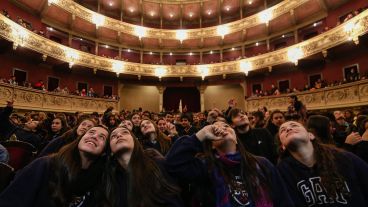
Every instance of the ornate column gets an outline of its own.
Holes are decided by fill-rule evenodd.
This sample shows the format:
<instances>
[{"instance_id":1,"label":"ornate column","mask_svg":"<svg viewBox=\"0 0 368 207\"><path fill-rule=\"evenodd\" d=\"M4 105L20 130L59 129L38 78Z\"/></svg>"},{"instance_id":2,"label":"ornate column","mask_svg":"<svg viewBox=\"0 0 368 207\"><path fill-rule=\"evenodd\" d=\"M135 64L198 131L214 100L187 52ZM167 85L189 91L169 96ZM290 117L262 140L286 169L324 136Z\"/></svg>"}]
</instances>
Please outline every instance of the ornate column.
<instances>
[{"instance_id":1,"label":"ornate column","mask_svg":"<svg viewBox=\"0 0 368 207\"><path fill-rule=\"evenodd\" d=\"M201 112L204 112L205 110L205 106L204 93L207 87L208 86L202 85L196 88L199 90L200 94L200 100Z\"/></svg>"},{"instance_id":2,"label":"ornate column","mask_svg":"<svg viewBox=\"0 0 368 207\"><path fill-rule=\"evenodd\" d=\"M159 92L159 111L160 113L163 109L163 94L166 88L165 86L157 86L157 88Z\"/></svg>"}]
</instances>

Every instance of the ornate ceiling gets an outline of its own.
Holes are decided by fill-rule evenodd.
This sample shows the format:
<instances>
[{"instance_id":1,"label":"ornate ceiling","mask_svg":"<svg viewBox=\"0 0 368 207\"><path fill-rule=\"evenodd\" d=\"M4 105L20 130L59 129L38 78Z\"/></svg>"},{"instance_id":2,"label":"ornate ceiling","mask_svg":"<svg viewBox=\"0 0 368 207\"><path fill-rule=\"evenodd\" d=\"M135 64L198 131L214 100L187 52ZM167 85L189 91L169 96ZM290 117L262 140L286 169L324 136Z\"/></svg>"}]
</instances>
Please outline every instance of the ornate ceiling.
<instances>
[{"instance_id":1,"label":"ornate ceiling","mask_svg":"<svg viewBox=\"0 0 368 207\"><path fill-rule=\"evenodd\" d=\"M273 35L278 35L288 30L312 23L326 16L329 9L336 7L346 2L348 0L286 0L282 1L260 0L204 0L200 1L190 0L179 1L175 0L94 0L79 0L75 2L70 0L54 0L52 4L46 0L16 0L20 4L24 5L40 15L43 22L63 31L88 39L101 41L112 46L136 49L164 51L188 51L208 49L208 50L234 47L239 46L247 42L258 41ZM94 11L98 11L104 18L104 23L96 28ZM272 10L272 14L265 23L260 16L265 8L270 8L265 11ZM177 28L183 28L186 34L182 41L177 37ZM137 35L136 25L143 25L145 35ZM219 25L225 25L227 30L222 37L219 33Z\"/></svg>"}]
</instances>

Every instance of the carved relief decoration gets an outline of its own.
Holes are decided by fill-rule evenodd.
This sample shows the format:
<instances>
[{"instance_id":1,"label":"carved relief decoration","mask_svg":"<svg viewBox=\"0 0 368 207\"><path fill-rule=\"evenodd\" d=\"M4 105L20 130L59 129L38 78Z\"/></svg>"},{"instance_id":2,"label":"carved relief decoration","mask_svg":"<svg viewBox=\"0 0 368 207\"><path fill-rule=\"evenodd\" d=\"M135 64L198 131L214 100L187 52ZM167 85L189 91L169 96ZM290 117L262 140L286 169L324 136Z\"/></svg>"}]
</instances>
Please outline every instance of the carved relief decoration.
<instances>
[{"instance_id":1,"label":"carved relief decoration","mask_svg":"<svg viewBox=\"0 0 368 207\"><path fill-rule=\"evenodd\" d=\"M67 62L72 62L77 65L85 66L90 68L108 71L116 73L113 68L114 62L119 62L123 65L123 69L118 73L149 76L155 76L155 68L162 67L166 69L166 74L162 77L200 77L202 76L197 66L191 65L180 66L164 65L159 66L155 65L143 64L129 62L119 61L94 55L73 49L52 41L27 30L4 16L0 14L0 36L14 43L38 52L43 55L45 55ZM243 60L249 62L252 66L250 71L269 67L275 65L290 62L287 54L290 49L295 48L300 48L304 54L300 59L326 50L334 47L352 39L353 40L362 35L366 34L368 30L368 9L348 21L330 30L310 39L286 48L245 59L221 63L202 65L200 66L209 68L209 76L237 73L241 73L240 64ZM24 30L28 37L22 39L12 31L20 31ZM67 55L68 51L77 54L78 58L71 60ZM346 27L353 24L352 31L347 32Z\"/></svg>"},{"instance_id":2,"label":"carved relief decoration","mask_svg":"<svg viewBox=\"0 0 368 207\"><path fill-rule=\"evenodd\" d=\"M312 92L306 92L294 93L298 98L301 101L306 105L308 110L312 110L332 108L340 108L352 106L360 106L367 105L368 89L368 80L364 80L355 82L338 86L322 89L317 90ZM288 99L289 95L274 96L255 98L248 98L246 101L246 111L257 111L259 107L266 106L269 110L273 110L278 109L283 111L287 110L289 104Z\"/></svg>"},{"instance_id":3,"label":"carved relief decoration","mask_svg":"<svg viewBox=\"0 0 368 207\"><path fill-rule=\"evenodd\" d=\"M114 100L94 98L74 96L70 95L63 95L51 92L49 93L37 90L16 86L15 87L7 84L0 84L0 106L4 106L7 101L14 99L14 104L15 108L31 110L47 110L52 111L73 112L80 111L90 113L95 112L104 112L107 108L111 106L118 111L118 101Z\"/></svg>"},{"instance_id":4,"label":"carved relief decoration","mask_svg":"<svg viewBox=\"0 0 368 207\"><path fill-rule=\"evenodd\" d=\"M99 14L95 12L86 8L71 0L58 0L53 4L72 14L93 24L93 16ZM284 0L278 4L266 10L272 13L272 18L276 18L291 11L292 10L309 1L310 0ZM249 28L256 26L263 23L259 17L259 13L254 15L226 24L229 29L229 33L234 33ZM121 21L105 16L104 17L105 21L103 26L102 26L121 33L131 34L129 35L137 36L134 32L136 25ZM198 39L218 36L217 31L217 26L198 29L186 29L187 33L187 39ZM166 39L176 39L176 30L164 29L147 28L145 37L149 38Z\"/></svg>"}]
</instances>

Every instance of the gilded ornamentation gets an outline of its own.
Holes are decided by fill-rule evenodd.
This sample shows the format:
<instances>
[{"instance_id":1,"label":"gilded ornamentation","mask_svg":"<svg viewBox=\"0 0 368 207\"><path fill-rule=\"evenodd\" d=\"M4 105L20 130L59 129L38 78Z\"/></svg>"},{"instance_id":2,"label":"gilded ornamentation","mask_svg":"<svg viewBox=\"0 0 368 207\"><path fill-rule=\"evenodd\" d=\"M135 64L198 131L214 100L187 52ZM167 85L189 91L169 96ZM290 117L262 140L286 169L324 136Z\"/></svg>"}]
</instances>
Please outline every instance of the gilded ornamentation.
<instances>
[{"instance_id":1,"label":"gilded ornamentation","mask_svg":"<svg viewBox=\"0 0 368 207\"><path fill-rule=\"evenodd\" d=\"M118 101L106 99L100 99L94 98L65 95L50 92L50 93L18 86L13 86L6 84L0 84L0 106L4 106L6 102L14 98L15 102L14 103L15 108L31 110L48 110L52 111L73 112L80 111L90 113L95 112L104 112L107 108L111 106L118 111Z\"/></svg>"},{"instance_id":2,"label":"gilded ornamentation","mask_svg":"<svg viewBox=\"0 0 368 207\"><path fill-rule=\"evenodd\" d=\"M308 40L285 48L246 59L221 63L201 65L209 69L209 76L214 75L219 75L237 73L242 72L239 66L241 61L247 61L253 66L250 71L264 68L271 66L290 62L288 55L289 50L297 47L302 49L304 54L299 59L315 54L320 53L343 43L350 39L354 39L368 32L368 9L348 21L330 30ZM78 55L78 58L72 61L75 65L80 65L91 68L95 68L107 71L114 72L112 67L115 60L98 56L73 49L52 41L25 29L11 20L0 14L0 36L10 41L15 42L14 45L19 45L19 38L12 33L12 29L19 30L26 30L23 32L27 33L27 39L22 40L22 46L38 52L42 55L55 58L67 62L72 62L67 56L65 51L70 51ZM202 75L195 65L176 66L170 65L163 65L167 72L163 77L201 77ZM155 65L143 64L119 61L124 65L122 73L144 76L155 76L155 69L159 66ZM351 23L355 25L353 31L347 33L344 28Z\"/></svg>"},{"instance_id":3,"label":"gilded ornamentation","mask_svg":"<svg viewBox=\"0 0 368 207\"><path fill-rule=\"evenodd\" d=\"M60 0L55 3L56 5L72 14L93 24L92 17L97 14L97 13L82 6L75 2L71 0ZM246 18L226 24L229 28L229 33L233 33L262 24L258 14L255 14ZM280 3L268 9L273 13L272 18L276 18L300 6L309 1L310 0L285 0ZM114 30L118 32L129 34L135 36L137 36L134 31L135 25L117 20L106 16L104 16L105 22L103 26L104 27ZM188 39L197 39L218 36L217 32L217 28L216 26L210 27L198 29L187 29L187 35ZM176 39L176 30L163 29L147 28L146 34L145 36L149 38L166 39ZM179 1L181 0L174 0Z\"/></svg>"},{"instance_id":4,"label":"gilded ornamentation","mask_svg":"<svg viewBox=\"0 0 368 207\"><path fill-rule=\"evenodd\" d=\"M353 106L362 106L367 104L368 90L368 80L364 80L355 82L338 86L322 89L317 90L312 92L303 92L295 93L302 102L306 105L308 110L314 110L332 108L341 108ZM266 106L269 110L273 110L278 109L284 111L286 111L289 104L288 99L289 95L273 96L264 97L256 98L248 98L246 101L246 111L256 111L260 107Z\"/></svg>"}]
</instances>

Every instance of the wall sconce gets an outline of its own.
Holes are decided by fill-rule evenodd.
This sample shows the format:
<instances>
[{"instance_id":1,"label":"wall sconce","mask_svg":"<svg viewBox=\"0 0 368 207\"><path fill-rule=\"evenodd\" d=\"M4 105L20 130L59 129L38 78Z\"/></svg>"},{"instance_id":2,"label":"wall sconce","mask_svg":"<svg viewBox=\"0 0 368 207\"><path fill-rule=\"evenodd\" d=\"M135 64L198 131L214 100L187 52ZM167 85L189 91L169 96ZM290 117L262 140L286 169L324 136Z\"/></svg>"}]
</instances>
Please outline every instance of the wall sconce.
<instances>
[{"instance_id":1,"label":"wall sconce","mask_svg":"<svg viewBox=\"0 0 368 207\"><path fill-rule=\"evenodd\" d=\"M165 68L160 67L155 69L155 74L159 79L161 82L161 79L167 72Z\"/></svg>"},{"instance_id":2,"label":"wall sconce","mask_svg":"<svg viewBox=\"0 0 368 207\"><path fill-rule=\"evenodd\" d=\"M229 27L226 25L221 25L217 27L217 34L223 38L225 38L223 37L229 33Z\"/></svg>"},{"instance_id":3,"label":"wall sconce","mask_svg":"<svg viewBox=\"0 0 368 207\"><path fill-rule=\"evenodd\" d=\"M208 66L202 65L201 65L197 67L198 72L201 74L202 80L204 80L206 76L210 75L209 74L209 70Z\"/></svg>"},{"instance_id":4,"label":"wall sconce","mask_svg":"<svg viewBox=\"0 0 368 207\"><path fill-rule=\"evenodd\" d=\"M147 29L145 27L139 26L135 26L134 28L134 32L139 38L140 39L146 35L146 33Z\"/></svg>"},{"instance_id":5,"label":"wall sconce","mask_svg":"<svg viewBox=\"0 0 368 207\"><path fill-rule=\"evenodd\" d=\"M13 50L14 48L16 49L18 45L22 46L23 47L28 38L28 31L24 28L20 26L16 28L13 27L12 30L12 36L13 36L15 40L13 46Z\"/></svg>"},{"instance_id":6,"label":"wall sconce","mask_svg":"<svg viewBox=\"0 0 368 207\"><path fill-rule=\"evenodd\" d=\"M105 17L99 14L95 13L92 15L92 21L96 26L97 28L104 25L105 21Z\"/></svg>"},{"instance_id":7,"label":"wall sconce","mask_svg":"<svg viewBox=\"0 0 368 207\"><path fill-rule=\"evenodd\" d=\"M176 30L176 39L180 40L181 44L183 41L183 40L187 39L187 34L186 30Z\"/></svg>"},{"instance_id":8,"label":"wall sconce","mask_svg":"<svg viewBox=\"0 0 368 207\"><path fill-rule=\"evenodd\" d=\"M304 53L301 48L297 47L295 48L289 49L287 53L287 54L289 61L293 62L297 67L298 64L298 60L302 58L304 54Z\"/></svg>"},{"instance_id":9,"label":"wall sconce","mask_svg":"<svg viewBox=\"0 0 368 207\"><path fill-rule=\"evenodd\" d=\"M77 61L79 57L79 55L76 51L70 50L66 50L65 52L65 56L66 58L69 62L69 68L73 68L72 67L75 63L76 59Z\"/></svg>"},{"instance_id":10,"label":"wall sconce","mask_svg":"<svg viewBox=\"0 0 368 207\"><path fill-rule=\"evenodd\" d=\"M252 64L248 61L241 61L240 64L240 68L243 73L244 71L244 73L247 77L249 72L252 68Z\"/></svg>"}]
</instances>

